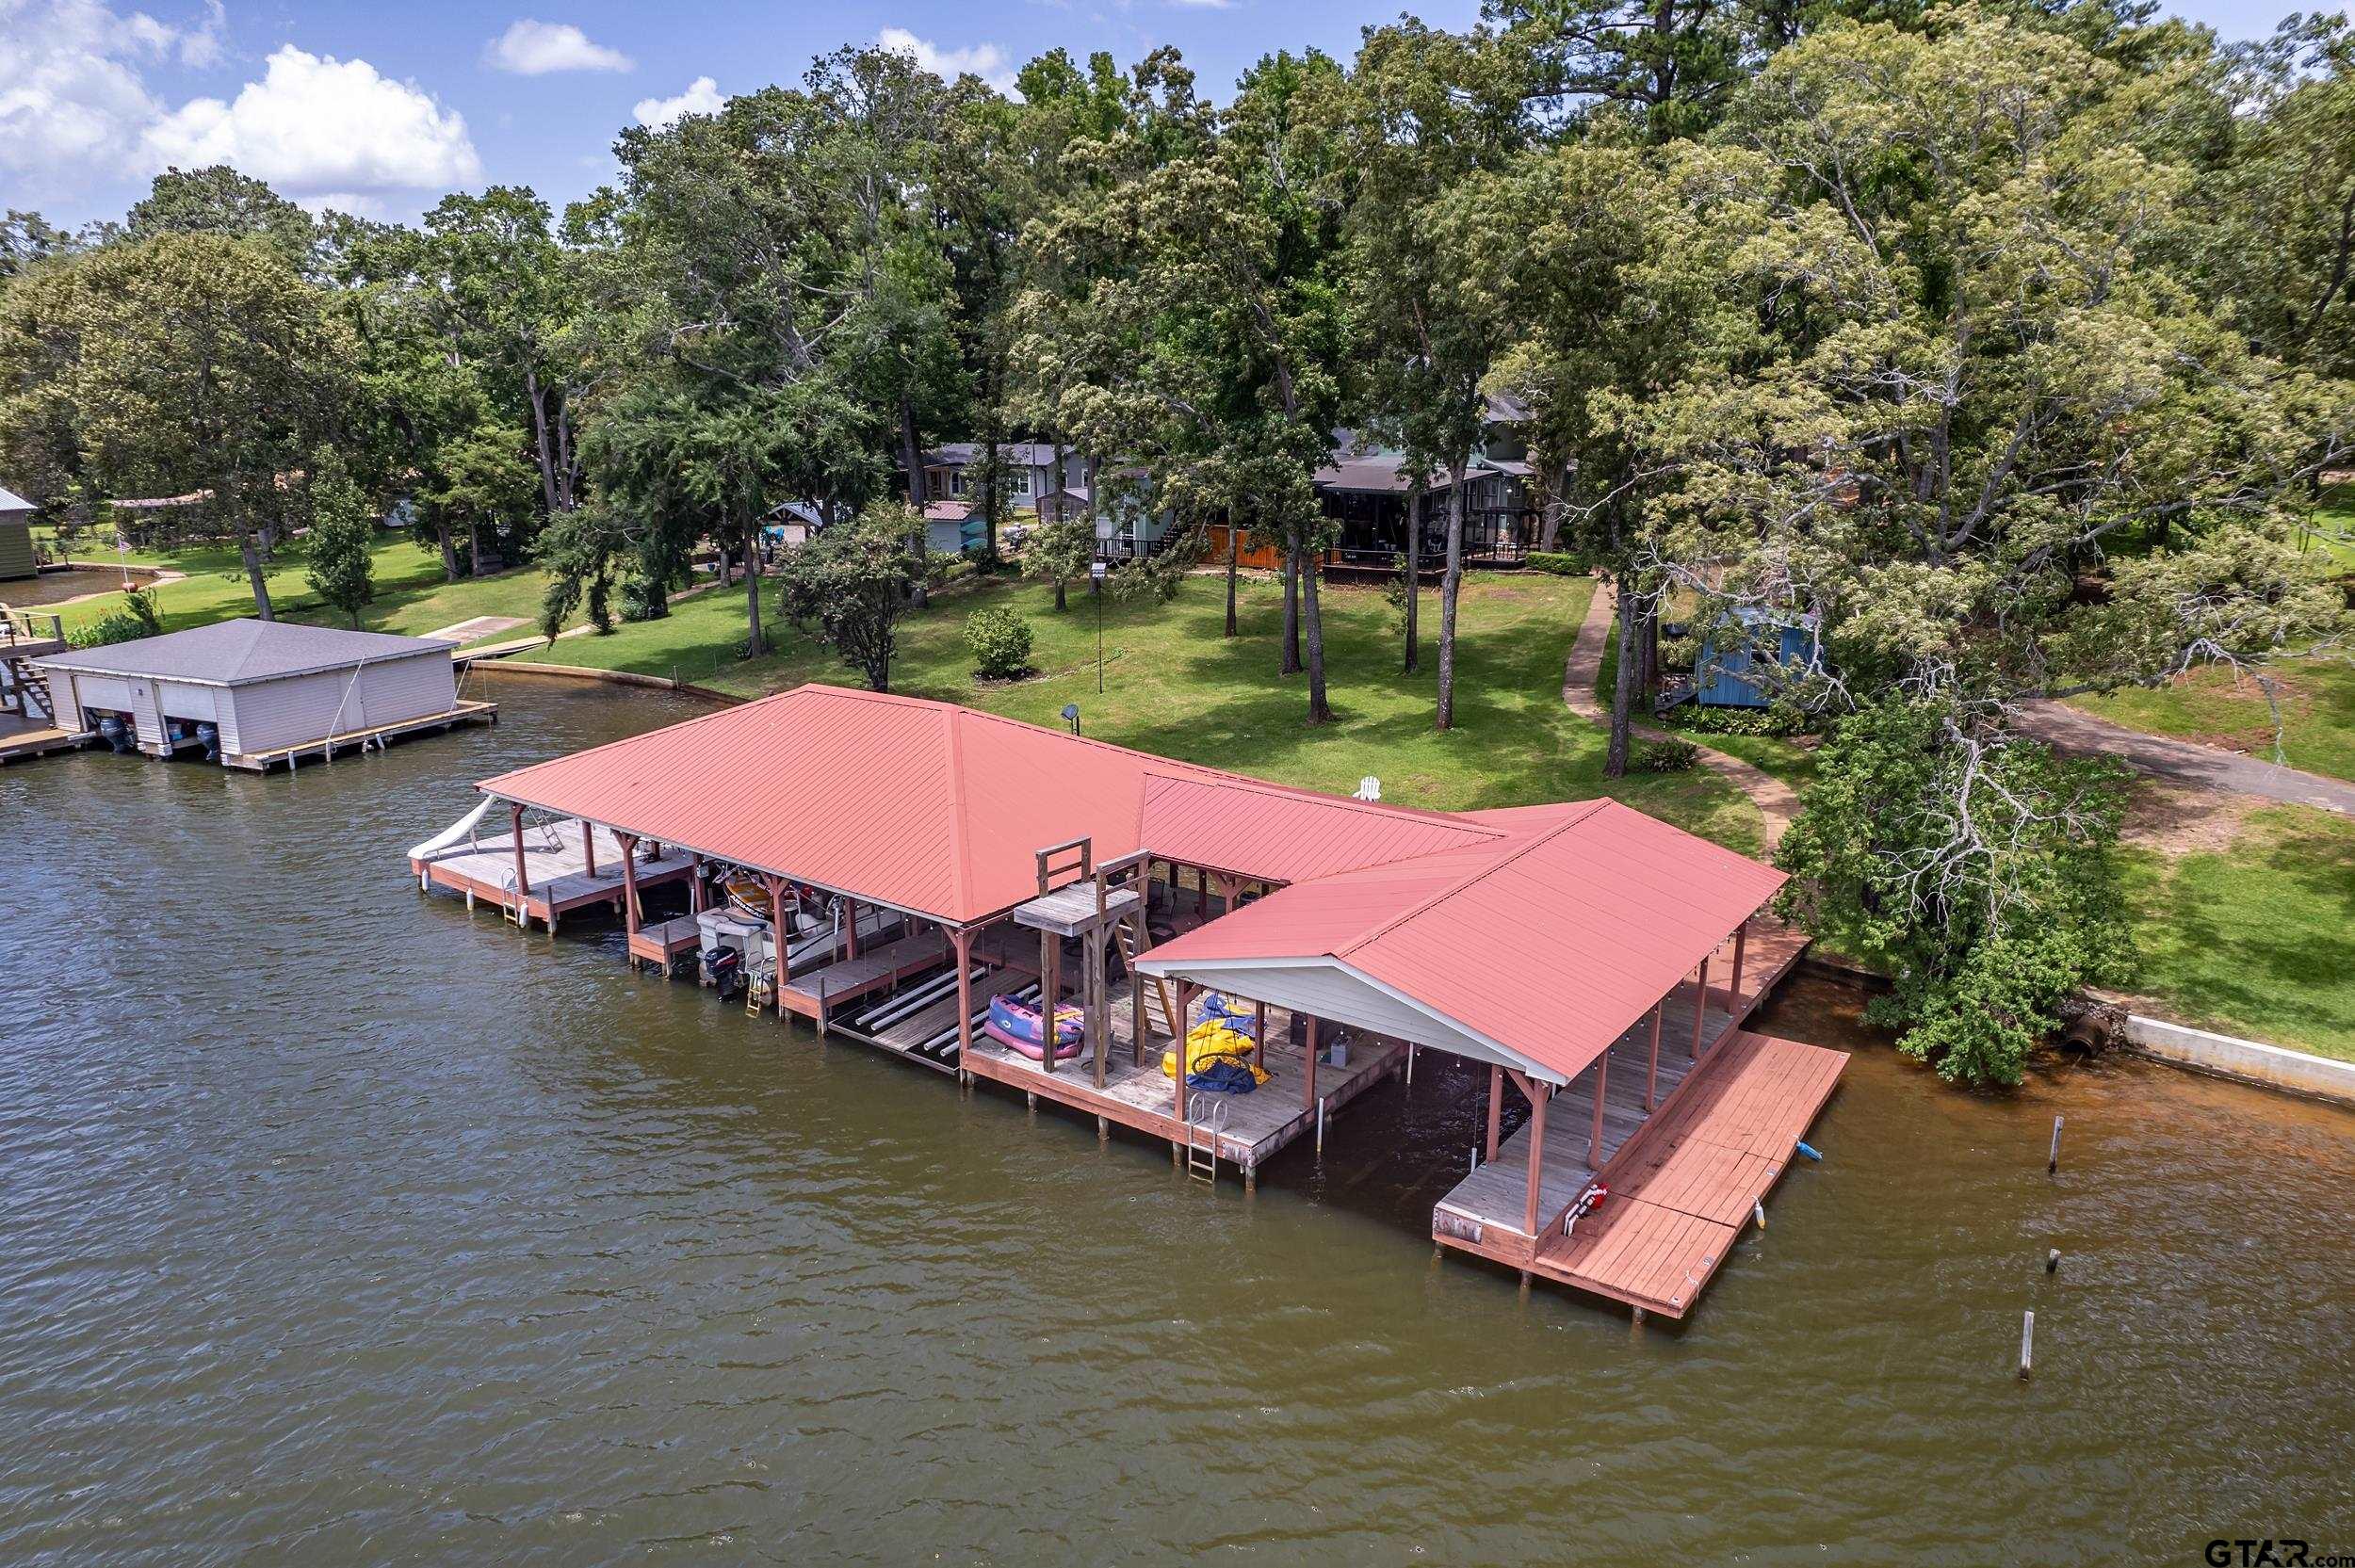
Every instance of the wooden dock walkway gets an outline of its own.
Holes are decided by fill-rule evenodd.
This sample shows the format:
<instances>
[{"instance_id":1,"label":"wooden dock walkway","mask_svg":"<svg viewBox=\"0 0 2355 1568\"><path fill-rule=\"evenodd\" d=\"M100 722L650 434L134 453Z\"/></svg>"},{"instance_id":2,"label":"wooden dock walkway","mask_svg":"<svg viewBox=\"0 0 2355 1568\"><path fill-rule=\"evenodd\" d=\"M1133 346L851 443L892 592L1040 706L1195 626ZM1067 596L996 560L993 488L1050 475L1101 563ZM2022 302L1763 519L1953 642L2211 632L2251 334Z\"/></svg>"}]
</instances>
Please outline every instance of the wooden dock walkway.
<instances>
[{"instance_id":1,"label":"wooden dock walkway","mask_svg":"<svg viewBox=\"0 0 2355 1568\"><path fill-rule=\"evenodd\" d=\"M0 710L0 766L61 751L78 749L88 745L96 738L94 731L65 731L45 719L29 719L11 711Z\"/></svg>"},{"instance_id":2,"label":"wooden dock walkway","mask_svg":"<svg viewBox=\"0 0 2355 1568\"><path fill-rule=\"evenodd\" d=\"M1152 1137L1210 1153L1253 1181L1258 1168L1284 1147L1314 1132L1321 1100L1328 1122L1344 1105L1405 1066L1406 1048L1399 1043L1361 1031L1338 1030L1350 1048L1347 1066L1317 1062L1314 1101L1303 1094L1307 1070L1305 1051L1290 1040L1290 1015L1280 1008L1269 1008L1264 1064L1272 1079L1248 1094L1225 1094L1197 1091L1189 1093L1190 1123L1178 1118L1175 1081L1161 1071L1161 1057L1170 1043L1149 1025L1145 1063L1133 1062L1133 1007L1130 983L1124 978L1106 987L1113 1026L1104 1087L1095 1086L1092 1059L1077 1058L1059 1062L1054 1071L987 1038L977 1038L965 1065L977 1075L1096 1115Z\"/></svg>"},{"instance_id":3,"label":"wooden dock walkway","mask_svg":"<svg viewBox=\"0 0 2355 1568\"><path fill-rule=\"evenodd\" d=\"M316 753L320 760L331 762L339 752L382 747L394 739L428 731L439 732L474 722L496 724L497 703L462 699L451 708L441 713L343 732L297 745L253 752L224 752L221 759L225 766L263 772L283 762L290 770L297 768L301 758Z\"/></svg>"},{"instance_id":4,"label":"wooden dock walkway","mask_svg":"<svg viewBox=\"0 0 2355 1568\"><path fill-rule=\"evenodd\" d=\"M619 910L624 897L623 849L609 831L597 828L593 841L585 844L581 824L570 819L526 826L522 832L525 897L516 897L516 838L510 827L487 827L469 842L409 863L422 888L438 885L463 895L471 906L484 899L523 924L537 919L553 933L565 913L600 903ZM686 854L667 852L661 858L641 857L636 875L641 891L689 878L694 867Z\"/></svg>"},{"instance_id":5,"label":"wooden dock walkway","mask_svg":"<svg viewBox=\"0 0 2355 1568\"><path fill-rule=\"evenodd\" d=\"M1689 1312L1795 1154L1795 1149L1833 1091L1848 1056L1824 1048L1738 1030L1716 1046L1677 1096L1601 1174L1610 1195L1567 1235L1551 1233L1537 1250L1534 1273L1676 1318Z\"/></svg>"},{"instance_id":6,"label":"wooden dock walkway","mask_svg":"<svg viewBox=\"0 0 2355 1568\"><path fill-rule=\"evenodd\" d=\"M1682 982L1665 1000L1655 1069L1650 1014L1614 1043L1608 1053L1600 1148L1593 1152L1593 1078L1585 1075L1555 1092L1549 1105L1537 1227L1528 1229L1527 1173L1533 1129L1525 1123L1434 1206L1433 1236L1438 1243L1672 1317L1683 1316L1724 1254L1717 1231L1748 1217L1832 1089L1845 1055L1781 1041L1764 1054L1737 1043L1761 1040L1740 1026L1805 954L1806 937L1795 929L1762 917L1751 926L1739 994L1713 978L1731 975L1730 945L1713 957L1711 991L1701 1014L1699 1057L1694 1056L1696 980ZM1759 1112L1759 1122L1696 1123L1681 1107L1723 1103ZM1781 1138L1772 1171L1707 1152L1729 1141L1762 1149ZM1591 1217L1579 1220L1574 1239L1563 1237L1563 1218L1598 1180L1609 1192ZM1626 1185L1640 1172L1673 1172L1651 1199L1630 1200ZM1595 1237L1612 1235L1612 1248L1597 1253Z\"/></svg>"},{"instance_id":7,"label":"wooden dock walkway","mask_svg":"<svg viewBox=\"0 0 2355 1568\"><path fill-rule=\"evenodd\" d=\"M785 1010L812 1021L822 1035L830 1031L832 1012L870 994L950 962L949 942L936 929L899 939L804 973L797 969L780 988L779 999Z\"/></svg>"}]
</instances>

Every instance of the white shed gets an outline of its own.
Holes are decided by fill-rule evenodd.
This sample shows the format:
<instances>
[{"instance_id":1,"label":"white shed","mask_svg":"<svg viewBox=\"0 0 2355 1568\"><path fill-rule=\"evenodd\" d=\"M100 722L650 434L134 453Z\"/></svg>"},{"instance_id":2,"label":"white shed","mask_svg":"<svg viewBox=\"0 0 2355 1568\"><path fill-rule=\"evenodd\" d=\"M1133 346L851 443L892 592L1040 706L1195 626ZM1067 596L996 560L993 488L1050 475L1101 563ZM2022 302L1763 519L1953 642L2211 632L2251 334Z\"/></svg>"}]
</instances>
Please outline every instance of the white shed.
<instances>
[{"instance_id":1,"label":"white shed","mask_svg":"<svg viewBox=\"0 0 2355 1568\"><path fill-rule=\"evenodd\" d=\"M300 754L379 741L397 734L495 716L495 704L459 702L450 641L242 618L134 641L54 655L35 661L47 677L61 726L100 731L108 718L118 720L139 751L160 757L201 745L231 766L260 769Z\"/></svg>"}]
</instances>

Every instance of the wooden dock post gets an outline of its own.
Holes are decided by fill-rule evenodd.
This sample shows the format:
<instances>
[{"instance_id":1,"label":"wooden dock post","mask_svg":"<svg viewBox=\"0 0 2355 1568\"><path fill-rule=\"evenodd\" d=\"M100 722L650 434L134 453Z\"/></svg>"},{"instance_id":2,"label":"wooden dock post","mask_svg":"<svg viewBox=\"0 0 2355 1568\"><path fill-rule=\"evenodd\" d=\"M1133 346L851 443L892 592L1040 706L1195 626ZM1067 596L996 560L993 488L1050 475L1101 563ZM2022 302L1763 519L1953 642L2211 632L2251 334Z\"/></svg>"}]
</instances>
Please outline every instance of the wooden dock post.
<instances>
[{"instance_id":1,"label":"wooden dock post","mask_svg":"<svg viewBox=\"0 0 2355 1568\"><path fill-rule=\"evenodd\" d=\"M1603 1117L1609 1053L1607 1046L1596 1062L1597 1081L1594 1090L1594 1107L1588 1162L1589 1171L1600 1172L1602 1163L1601 1150L1603 1130Z\"/></svg>"},{"instance_id":2,"label":"wooden dock post","mask_svg":"<svg viewBox=\"0 0 2355 1568\"><path fill-rule=\"evenodd\" d=\"M1656 1108L1656 1082L1665 1008L1665 998L1653 1009L1650 1036L1650 1049L1645 1102L1646 1110L1648 1114Z\"/></svg>"},{"instance_id":3,"label":"wooden dock post","mask_svg":"<svg viewBox=\"0 0 2355 1568\"><path fill-rule=\"evenodd\" d=\"M972 1031L971 955L974 934L970 929L959 928L951 931L951 944L957 969L956 995L958 1007L956 1024L960 1077L966 1076L970 1057Z\"/></svg>"},{"instance_id":4,"label":"wooden dock post","mask_svg":"<svg viewBox=\"0 0 2355 1568\"><path fill-rule=\"evenodd\" d=\"M515 879L516 920L519 927L528 926L525 905L530 891L524 852L523 826L524 806L519 803L512 806L512 818Z\"/></svg>"},{"instance_id":5,"label":"wooden dock post","mask_svg":"<svg viewBox=\"0 0 2355 1568\"><path fill-rule=\"evenodd\" d=\"M1698 966L1697 997L1694 1017L1691 1049L1692 1058L1697 1063L1701 1057L1707 1000L1709 990L1709 960L1705 956Z\"/></svg>"},{"instance_id":6,"label":"wooden dock post","mask_svg":"<svg viewBox=\"0 0 2355 1568\"><path fill-rule=\"evenodd\" d=\"M1492 1064L1490 1071L1485 1137L1485 1158L1492 1163L1498 1155L1500 1138L1503 1073L1502 1065Z\"/></svg>"},{"instance_id":7,"label":"wooden dock post","mask_svg":"<svg viewBox=\"0 0 2355 1568\"><path fill-rule=\"evenodd\" d=\"M1306 1038L1307 1057L1304 1076L1304 1109L1313 1107L1317 1098L1317 1057L1319 1045L1320 1020L1312 1014L1307 1021Z\"/></svg>"},{"instance_id":8,"label":"wooden dock post","mask_svg":"<svg viewBox=\"0 0 2355 1568\"><path fill-rule=\"evenodd\" d=\"M790 975L789 929L785 917L783 900L785 879L771 875L763 875L771 903L771 929L774 953L771 988L775 1015L782 1021L788 1016L783 994Z\"/></svg>"},{"instance_id":9,"label":"wooden dock post","mask_svg":"<svg viewBox=\"0 0 2355 1568\"><path fill-rule=\"evenodd\" d=\"M2055 1115L2048 1162L2048 1175L2056 1174L2058 1156L2064 1122L2064 1116Z\"/></svg>"},{"instance_id":10,"label":"wooden dock post","mask_svg":"<svg viewBox=\"0 0 2355 1568\"><path fill-rule=\"evenodd\" d=\"M1531 1237L1534 1249L1537 1233L1541 1194L1543 1155L1547 1111L1553 1091L1548 1086L1536 1092L1532 1100L1531 1139L1528 1160L1525 1200L1525 1232Z\"/></svg>"},{"instance_id":11,"label":"wooden dock post","mask_svg":"<svg viewBox=\"0 0 2355 1568\"><path fill-rule=\"evenodd\" d=\"M634 939L638 932L641 921L641 907L636 876L637 867L635 851L638 840L632 835L617 833L617 842L621 850L624 878L624 913L626 937ZM630 966L635 970L637 962L633 954ZM585 833L593 833L593 830L584 825Z\"/></svg>"},{"instance_id":12,"label":"wooden dock post","mask_svg":"<svg viewBox=\"0 0 2355 1568\"><path fill-rule=\"evenodd\" d=\"M1317 1103L1317 1117L1315 1136L1315 1154L1321 1158L1324 1146L1328 1109L1328 1101L1321 1097Z\"/></svg>"},{"instance_id":13,"label":"wooden dock post","mask_svg":"<svg viewBox=\"0 0 2355 1568\"><path fill-rule=\"evenodd\" d=\"M1748 921L1746 917L1735 932L1731 979L1730 991L1730 1011L1738 1014L1741 1010L1741 992Z\"/></svg>"},{"instance_id":14,"label":"wooden dock post","mask_svg":"<svg viewBox=\"0 0 2355 1568\"><path fill-rule=\"evenodd\" d=\"M1042 1053L1040 1064L1042 1070L1051 1076L1057 1070L1057 1017L1061 985L1060 968L1061 941L1053 932L1041 929L1041 972Z\"/></svg>"},{"instance_id":15,"label":"wooden dock post","mask_svg":"<svg viewBox=\"0 0 2355 1568\"><path fill-rule=\"evenodd\" d=\"M2018 1372L2019 1377L2023 1381L2029 1378L2032 1371L2033 1345L2035 1315L2032 1309L2024 1312Z\"/></svg>"},{"instance_id":16,"label":"wooden dock post","mask_svg":"<svg viewBox=\"0 0 2355 1568\"><path fill-rule=\"evenodd\" d=\"M2061 1252L2056 1248L2048 1250L2045 1270L2048 1275L2056 1274L2061 1259Z\"/></svg>"}]
</instances>

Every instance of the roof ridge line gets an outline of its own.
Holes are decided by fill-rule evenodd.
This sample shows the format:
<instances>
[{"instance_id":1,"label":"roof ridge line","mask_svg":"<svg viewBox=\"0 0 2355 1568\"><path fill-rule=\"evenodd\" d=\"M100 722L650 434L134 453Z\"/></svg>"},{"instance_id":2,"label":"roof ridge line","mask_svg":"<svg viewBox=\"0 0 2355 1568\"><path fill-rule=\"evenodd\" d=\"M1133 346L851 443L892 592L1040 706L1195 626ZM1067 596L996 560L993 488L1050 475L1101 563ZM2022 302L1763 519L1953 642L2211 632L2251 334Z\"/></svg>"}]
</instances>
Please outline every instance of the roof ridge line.
<instances>
[{"instance_id":1,"label":"roof ridge line","mask_svg":"<svg viewBox=\"0 0 2355 1568\"><path fill-rule=\"evenodd\" d=\"M1606 804L1612 803L1606 796L1586 803L1587 809L1529 838L1525 843L1473 871L1464 875L1439 892L1405 909L1375 928L1356 937L1331 955L1338 960L1357 951L1403 923L1442 904L1478 881L1502 869L1596 814ZM1417 856L1388 864L1396 866L1425 857Z\"/></svg>"},{"instance_id":2,"label":"roof ridge line","mask_svg":"<svg viewBox=\"0 0 2355 1568\"><path fill-rule=\"evenodd\" d=\"M708 712L577 751L523 765L475 784L476 789L485 791L500 781L559 763L565 763L633 744L653 736L708 723L732 715L782 701L816 687L826 690L839 690L812 682L764 696L732 703Z\"/></svg>"}]
</instances>

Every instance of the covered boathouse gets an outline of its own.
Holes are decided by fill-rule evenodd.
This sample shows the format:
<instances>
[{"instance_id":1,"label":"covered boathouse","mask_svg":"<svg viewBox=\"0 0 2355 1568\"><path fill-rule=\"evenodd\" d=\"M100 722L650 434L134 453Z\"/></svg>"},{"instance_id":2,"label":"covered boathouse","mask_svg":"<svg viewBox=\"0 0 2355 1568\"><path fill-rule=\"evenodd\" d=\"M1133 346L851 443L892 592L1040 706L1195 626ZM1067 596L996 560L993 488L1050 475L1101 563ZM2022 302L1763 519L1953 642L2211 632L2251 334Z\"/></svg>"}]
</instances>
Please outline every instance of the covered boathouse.
<instances>
[{"instance_id":1,"label":"covered boathouse","mask_svg":"<svg viewBox=\"0 0 2355 1568\"><path fill-rule=\"evenodd\" d=\"M161 758L193 752L231 767L257 770L383 743L395 736L472 721L495 721L496 704L460 699L452 658L455 642L245 617L116 644L55 652L30 661L40 679L40 694L59 728Z\"/></svg>"},{"instance_id":2,"label":"covered boathouse","mask_svg":"<svg viewBox=\"0 0 2355 1568\"><path fill-rule=\"evenodd\" d=\"M1146 754L950 704L814 685L493 778L473 815L409 852L420 888L444 887L552 929L567 911L605 903L621 913L631 961L745 981L748 1009L806 1022L968 1081L988 1081L1170 1143L1174 1159L1213 1181L1226 1165L1247 1184L1288 1143L1321 1139L1344 1106L1438 1049L1487 1067L1486 1136L1432 1217L1437 1243L1670 1317L1688 1313L1835 1088L1844 1054L1746 1031L1746 1017L1798 957L1804 941L1762 912L1783 875L1609 800L1449 814L1342 799ZM685 891L683 913L656 919L647 905L661 887ZM1526 1121L1503 1138L1507 1096L1527 1102Z\"/></svg>"}]
</instances>

